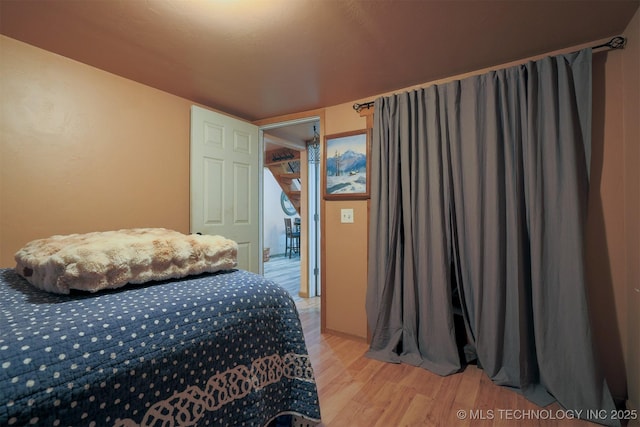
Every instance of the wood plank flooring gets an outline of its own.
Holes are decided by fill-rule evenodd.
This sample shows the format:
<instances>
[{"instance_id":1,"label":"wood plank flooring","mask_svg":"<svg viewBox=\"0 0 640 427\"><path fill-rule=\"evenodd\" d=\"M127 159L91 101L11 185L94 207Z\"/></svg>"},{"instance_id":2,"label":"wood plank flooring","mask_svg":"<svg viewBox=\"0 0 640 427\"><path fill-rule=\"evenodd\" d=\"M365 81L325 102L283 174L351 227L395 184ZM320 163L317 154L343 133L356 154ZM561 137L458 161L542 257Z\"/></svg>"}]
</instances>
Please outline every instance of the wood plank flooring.
<instances>
[{"instance_id":1,"label":"wood plank flooring","mask_svg":"<svg viewBox=\"0 0 640 427\"><path fill-rule=\"evenodd\" d=\"M298 306L318 388L323 426L331 427L458 426L505 426L509 427L530 426L562 426L575 427L596 425L585 421L567 418L557 403L541 409L519 394L496 385L477 367L469 366L461 373L444 377L439 376L424 369L401 364L384 363L364 357L368 347L364 340L352 339L342 336L320 333L319 303L302 299Z\"/></svg>"},{"instance_id":2,"label":"wood plank flooring","mask_svg":"<svg viewBox=\"0 0 640 427\"><path fill-rule=\"evenodd\" d=\"M320 333L320 298L301 298L297 295L299 278L294 278L296 266L299 276L299 259L273 258L265 264L265 276L271 278L287 288L293 294L299 312L318 387L322 419L320 426L333 427L350 427L445 426L564 427L597 426L584 420L570 419L557 403L544 408L536 406L514 391L496 385L476 366L469 366L461 373L444 377L439 376L424 369L401 364L386 363L364 357L369 345L363 340L337 335Z\"/></svg>"},{"instance_id":3,"label":"wood plank flooring","mask_svg":"<svg viewBox=\"0 0 640 427\"><path fill-rule=\"evenodd\" d=\"M271 257L269 261L264 262L264 276L269 279L277 283L288 291L296 301L301 299L299 295L300 283L300 257L295 254L290 258L283 256L277 256Z\"/></svg>"}]
</instances>

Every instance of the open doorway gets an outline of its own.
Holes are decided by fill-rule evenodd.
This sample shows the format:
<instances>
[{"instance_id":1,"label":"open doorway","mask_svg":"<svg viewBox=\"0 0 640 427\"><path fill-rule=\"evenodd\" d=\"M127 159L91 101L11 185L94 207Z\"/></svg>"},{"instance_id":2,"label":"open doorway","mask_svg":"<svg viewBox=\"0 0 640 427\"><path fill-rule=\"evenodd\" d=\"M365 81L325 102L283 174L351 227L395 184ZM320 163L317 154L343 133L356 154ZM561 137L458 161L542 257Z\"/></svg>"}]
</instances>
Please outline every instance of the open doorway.
<instances>
[{"instance_id":1,"label":"open doorway","mask_svg":"<svg viewBox=\"0 0 640 427\"><path fill-rule=\"evenodd\" d=\"M263 211L263 239L264 259L263 268L265 277L272 279L287 289L296 300L318 297L321 293L320 284L320 228L319 165L320 117L309 117L300 119L260 126L260 136L264 148ZM285 218L294 221L299 218L299 245L291 250L285 230Z\"/></svg>"}]
</instances>

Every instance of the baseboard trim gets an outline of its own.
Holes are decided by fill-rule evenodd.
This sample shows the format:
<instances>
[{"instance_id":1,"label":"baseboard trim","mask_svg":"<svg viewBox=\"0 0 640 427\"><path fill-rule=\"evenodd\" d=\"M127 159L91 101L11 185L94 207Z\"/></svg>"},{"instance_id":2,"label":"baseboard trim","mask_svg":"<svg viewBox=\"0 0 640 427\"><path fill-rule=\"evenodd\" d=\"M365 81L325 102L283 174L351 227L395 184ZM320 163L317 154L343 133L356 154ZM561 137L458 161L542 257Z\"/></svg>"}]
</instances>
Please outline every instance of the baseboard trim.
<instances>
[{"instance_id":1,"label":"baseboard trim","mask_svg":"<svg viewBox=\"0 0 640 427\"><path fill-rule=\"evenodd\" d=\"M364 342L366 343L367 341L366 337L363 337L343 332L333 330L325 328L321 333L326 334L338 336L342 338L359 341Z\"/></svg>"}]
</instances>

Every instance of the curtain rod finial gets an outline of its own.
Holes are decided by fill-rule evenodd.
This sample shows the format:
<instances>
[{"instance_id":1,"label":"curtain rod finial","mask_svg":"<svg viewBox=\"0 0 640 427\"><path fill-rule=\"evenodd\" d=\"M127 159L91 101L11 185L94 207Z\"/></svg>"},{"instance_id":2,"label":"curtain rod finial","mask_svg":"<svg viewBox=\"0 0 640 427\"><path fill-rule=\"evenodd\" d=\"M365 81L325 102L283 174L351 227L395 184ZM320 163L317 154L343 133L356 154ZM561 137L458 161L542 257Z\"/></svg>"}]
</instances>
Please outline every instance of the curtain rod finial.
<instances>
[{"instance_id":1,"label":"curtain rod finial","mask_svg":"<svg viewBox=\"0 0 640 427\"><path fill-rule=\"evenodd\" d=\"M611 39L606 43L596 46L592 47L592 49L606 48L613 49L621 49L625 47L627 39L625 37L621 36L616 36Z\"/></svg>"},{"instance_id":2,"label":"curtain rod finial","mask_svg":"<svg viewBox=\"0 0 640 427\"><path fill-rule=\"evenodd\" d=\"M369 108L373 107L374 103L373 101L369 101L371 102L367 102L360 104L361 103L356 103L353 105L353 109L357 112L359 113L360 111L361 110L365 108Z\"/></svg>"},{"instance_id":3,"label":"curtain rod finial","mask_svg":"<svg viewBox=\"0 0 640 427\"><path fill-rule=\"evenodd\" d=\"M608 44L612 49L618 49L623 48L626 44L627 39L621 36L616 36L609 41Z\"/></svg>"}]
</instances>

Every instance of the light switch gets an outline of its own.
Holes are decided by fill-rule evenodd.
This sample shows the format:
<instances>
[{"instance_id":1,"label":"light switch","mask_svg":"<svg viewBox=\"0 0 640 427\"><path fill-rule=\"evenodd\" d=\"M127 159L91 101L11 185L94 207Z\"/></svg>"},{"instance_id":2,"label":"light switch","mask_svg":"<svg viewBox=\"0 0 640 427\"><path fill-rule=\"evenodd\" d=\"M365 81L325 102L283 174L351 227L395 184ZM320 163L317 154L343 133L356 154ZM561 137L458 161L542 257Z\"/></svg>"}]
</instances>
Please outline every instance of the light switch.
<instances>
[{"instance_id":1,"label":"light switch","mask_svg":"<svg viewBox=\"0 0 640 427\"><path fill-rule=\"evenodd\" d=\"M354 223L354 216L353 209L341 209L341 223Z\"/></svg>"}]
</instances>

